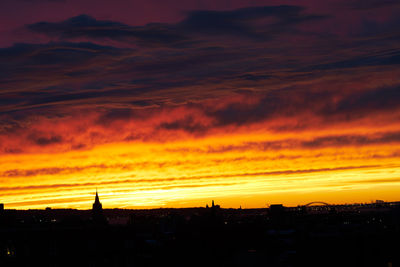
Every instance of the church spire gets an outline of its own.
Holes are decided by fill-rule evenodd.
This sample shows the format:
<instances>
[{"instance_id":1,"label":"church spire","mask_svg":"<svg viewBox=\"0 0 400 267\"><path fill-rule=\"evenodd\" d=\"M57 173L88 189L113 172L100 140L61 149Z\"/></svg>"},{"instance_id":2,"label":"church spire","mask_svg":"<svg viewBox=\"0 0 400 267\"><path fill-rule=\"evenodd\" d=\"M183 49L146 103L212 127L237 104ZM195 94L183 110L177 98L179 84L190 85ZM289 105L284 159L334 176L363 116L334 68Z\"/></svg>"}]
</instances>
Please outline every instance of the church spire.
<instances>
[{"instance_id":1,"label":"church spire","mask_svg":"<svg viewBox=\"0 0 400 267\"><path fill-rule=\"evenodd\" d=\"M93 211L98 211L102 210L102 205L99 199L97 188L96 187L96 191L95 202L93 204Z\"/></svg>"},{"instance_id":2,"label":"church spire","mask_svg":"<svg viewBox=\"0 0 400 267\"><path fill-rule=\"evenodd\" d=\"M97 188L96 189L96 193L95 200L93 204L92 213L92 217L95 224L104 224L106 223L106 219L103 214L102 204L101 203L99 199Z\"/></svg>"},{"instance_id":3,"label":"church spire","mask_svg":"<svg viewBox=\"0 0 400 267\"><path fill-rule=\"evenodd\" d=\"M101 203L100 203L98 194L97 187L96 189L95 203L96 204L100 204L101 205Z\"/></svg>"}]
</instances>

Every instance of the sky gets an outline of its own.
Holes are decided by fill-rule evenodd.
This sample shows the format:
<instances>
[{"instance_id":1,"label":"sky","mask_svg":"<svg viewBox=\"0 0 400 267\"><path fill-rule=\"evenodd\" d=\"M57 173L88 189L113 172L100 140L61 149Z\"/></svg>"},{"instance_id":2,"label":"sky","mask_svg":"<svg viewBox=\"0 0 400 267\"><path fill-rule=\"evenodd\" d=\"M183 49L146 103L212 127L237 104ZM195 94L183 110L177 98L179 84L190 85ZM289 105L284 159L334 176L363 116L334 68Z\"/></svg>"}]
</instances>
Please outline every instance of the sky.
<instances>
[{"instance_id":1,"label":"sky","mask_svg":"<svg viewBox=\"0 0 400 267\"><path fill-rule=\"evenodd\" d=\"M400 201L400 2L396 0L302 0L296 1L270 0L115 0L1 0L0 5L0 202L13 209L71 208L90 209L97 188L104 208L128 208L193 207L204 206L213 200L224 208L259 208L278 203L293 207L318 200L333 204L370 202L375 200Z\"/></svg>"}]
</instances>

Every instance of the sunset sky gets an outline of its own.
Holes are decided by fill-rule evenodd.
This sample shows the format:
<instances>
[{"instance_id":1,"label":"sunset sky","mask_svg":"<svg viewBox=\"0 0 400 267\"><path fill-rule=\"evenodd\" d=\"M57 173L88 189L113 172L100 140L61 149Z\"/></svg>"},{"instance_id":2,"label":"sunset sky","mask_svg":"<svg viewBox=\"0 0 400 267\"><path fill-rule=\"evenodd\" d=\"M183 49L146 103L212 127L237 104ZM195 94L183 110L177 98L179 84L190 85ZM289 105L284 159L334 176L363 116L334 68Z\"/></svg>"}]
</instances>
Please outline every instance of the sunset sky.
<instances>
[{"instance_id":1,"label":"sunset sky","mask_svg":"<svg viewBox=\"0 0 400 267\"><path fill-rule=\"evenodd\" d=\"M104 208L203 207L213 199L224 208L255 208L278 203L294 206L316 201L339 203L369 202L377 200L400 201L400 0L302 0L296 1L220 0L1 0L0 5L0 201L7 208L25 209L62 208L90 209L97 188Z\"/></svg>"}]
</instances>

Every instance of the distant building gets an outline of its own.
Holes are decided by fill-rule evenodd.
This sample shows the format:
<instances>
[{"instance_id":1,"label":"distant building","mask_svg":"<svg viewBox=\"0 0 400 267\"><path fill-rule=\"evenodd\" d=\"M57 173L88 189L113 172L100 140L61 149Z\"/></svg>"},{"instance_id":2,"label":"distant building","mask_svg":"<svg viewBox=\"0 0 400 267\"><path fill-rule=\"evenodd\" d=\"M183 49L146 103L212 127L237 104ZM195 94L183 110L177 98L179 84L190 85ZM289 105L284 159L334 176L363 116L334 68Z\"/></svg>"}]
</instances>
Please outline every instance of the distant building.
<instances>
[{"instance_id":1,"label":"distant building","mask_svg":"<svg viewBox=\"0 0 400 267\"><path fill-rule=\"evenodd\" d=\"M270 218L278 222L282 222L280 221L284 218L285 212L285 207L281 204L274 204L269 206L269 214Z\"/></svg>"},{"instance_id":2,"label":"distant building","mask_svg":"<svg viewBox=\"0 0 400 267\"><path fill-rule=\"evenodd\" d=\"M2 203L0 203L0 212L4 210L4 204Z\"/></svg>"},{"instance_id":3,"label":"distant building","mask_svg":"<svg viewBox=\"0 0 400 267\"><path fill-rule=\"evenodd\" d=\"M97 190L96 191L95 202L94 202L92 207L93 213L98 212L102 212L102 205L100 201L99 202L99 198Z\"/></svg>"},{"instance_id":4,"label":"distant building","mask_svg":"<svg viewBox=\"0 0 400 267\"><path fill-rule=\"evenodd\" d=\"M211 213L211 217L214 217L215 220L217 217L220 217L221 213L220 205L215 205L214 200L212 200L212 203L210 211Z\"/></svg>"},{"instance_id":5,"label":"distant building","mask_svg":"<svg viewBox=\"0 0 400 267\"><path fill-rule=\"evenodd\" d=\"M97 190L96 191L95 202L93 203L92 208L92 214L93 222L97 224L103 224L107 222L106 219L103 214L103 211L101 202L100 202Z\"/></svg>"},{"instance_id":6,"label":"distant building","mask_svg":"<svg viewBox=\"0 0 400 267\"><path fill-rule=\"evenodd\" d=\"M273 204L269 206L270 213L271 212L276 213L280 213L284 211L284 206L281 204Z\"/></svg>"},{"instance_id":7,"label":"distant building","mask_svg":"<svg viewBox=\"0 0 400 267\"><path fill-rule=\"evenodd\" d=\"M211 208L214 209L219 209L220 207L220 205L216 205L214 204L214 200L212 200L212 204Z\"/></svg>"}]
</instances>

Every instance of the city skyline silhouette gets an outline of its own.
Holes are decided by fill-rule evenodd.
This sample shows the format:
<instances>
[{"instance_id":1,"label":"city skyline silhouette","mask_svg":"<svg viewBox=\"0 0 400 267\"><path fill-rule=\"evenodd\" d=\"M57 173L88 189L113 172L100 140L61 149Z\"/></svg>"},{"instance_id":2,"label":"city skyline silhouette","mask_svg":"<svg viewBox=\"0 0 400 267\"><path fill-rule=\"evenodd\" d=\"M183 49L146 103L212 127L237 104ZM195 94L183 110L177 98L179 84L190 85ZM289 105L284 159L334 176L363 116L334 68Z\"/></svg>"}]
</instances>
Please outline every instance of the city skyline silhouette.
<instances>
[{"instance_id":1,"label":"city skyline silhouette","mask_svg":"<svg viewBox=\"0 0 400 267\"><path fill-rule=\"evenodd\" d=\"M330 266L399 267L400 202L400 0L119 0L0 0L0 267L122 266L126 267L177 266L259 267Z\"/></svg>"}]
</instances>

